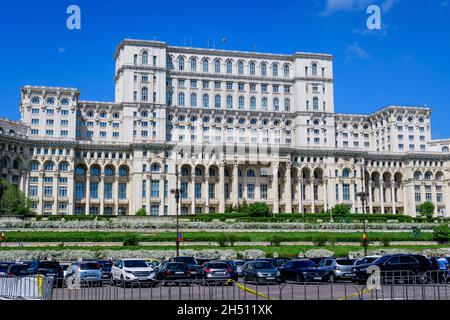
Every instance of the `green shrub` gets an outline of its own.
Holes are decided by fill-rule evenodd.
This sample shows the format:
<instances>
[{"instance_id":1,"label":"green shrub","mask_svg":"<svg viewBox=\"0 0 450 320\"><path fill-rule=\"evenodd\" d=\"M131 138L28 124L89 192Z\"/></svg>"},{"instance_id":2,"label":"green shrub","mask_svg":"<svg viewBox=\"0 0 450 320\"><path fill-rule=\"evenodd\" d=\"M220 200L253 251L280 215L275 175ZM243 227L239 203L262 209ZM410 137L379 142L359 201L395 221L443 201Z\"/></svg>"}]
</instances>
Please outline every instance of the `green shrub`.
<instances>
[{"instance_id":1,"label":"green shrub","mask_svg":"<svg viewBox=\"0 0 450 320\"><path fill-rule=\"evenodd\" d=\"M392 239L389 234L385 234L381 236L380 241L381 245L385 247L389 247L390 245L390 243Z\"/></svg>"},{"instance_id":2,"label":"green shrub","mask_svg":"<svg viewBox=\"0 0 450 320\"><path fill-rule=\"evenodd\" d=\"M220 247L224 247L227 246L228 240L227 235L225 234L221 234L217 236L217 241Z\"/></svg>"},{"instance_id":3,"label":"green shrub","mask_svg":"<svg viewBox=\"0 0 450 320\"><path fill-rule=\"evenodd\" d=\"M276 247L280 246L282 242L284 242L288 241L287 237L286 237L279 235L275 235L268 238L269 241L271 246L275 246Z\"/></svg>"},{"instance_id":4,"label":"green shrub","mask_svg":"<svg viewBox=\"0 0 450 320\"><path fill-rule=\"evenodd\" d=\"M346 216L350 214L350 207L346 204L336 204L331 210L333 217L337 217L342 216L340 217Z\"/></svg>"},{"instance_id":5,"label":"green shrub","mask_svg":"<svg viewBox=\"0 0 450 320\"><path fill-rule=\"evenodd\" d=\"M322 234L317 234L312 237L312 241L315 246L325 246L327 242L328 239L326 235Z\"/></svg>"},{"instance_id":6,"label":"green shrub","mask_svg":"<svg viewBox=\"0 0 450 320\"><path fill-rule=\"evenodd\" d=\"M123 243L124 246L139 246L140 237L138 234L134 233L130 233L126 235L125 235Z\"/></svg>"},{"instance_id":7,"label":"green shrub","mask_svg":"<svg viewBox=\"0 0 450 320\"><path fill-rule=\"evenodd\" d=\"M443 224L438 226L433 229L433 237L434 241L436 241L440 243L446 243L449 241L450 235L450 229L447 224Z\"/></svg>"},{"instance_id":8,"label":"green shrub","mask_svg":"<svg viewBox=\"0 0 450 320\"><path fill-rule=\"evenodd\" d=\"M136 216L141 217L146 216L147 214L146 210L143 208L139 209L135 214Z\"/></svg>"},{"instance_id":9,"label":"green shrub","mask_svg":"<svg viewBox=\"0 0 450 320\"><path fill-rule=\"evenodd\" d=\"M270 210L267 204L265 203L255 203L248 206L248 213L250 216L251 217L268 217L270 214Z\"/></svg>"}]
</instances>

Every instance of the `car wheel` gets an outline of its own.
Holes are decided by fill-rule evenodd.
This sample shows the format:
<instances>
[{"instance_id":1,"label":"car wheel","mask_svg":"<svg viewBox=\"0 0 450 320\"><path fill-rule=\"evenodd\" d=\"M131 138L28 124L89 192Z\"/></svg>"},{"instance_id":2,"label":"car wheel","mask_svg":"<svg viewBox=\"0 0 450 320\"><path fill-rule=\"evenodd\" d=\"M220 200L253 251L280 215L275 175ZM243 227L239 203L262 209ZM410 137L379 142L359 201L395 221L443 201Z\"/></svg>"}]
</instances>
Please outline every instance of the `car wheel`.
<instances>
[{"instance_id":1,"label":"car wheel","mask_svg":"<svg viewBox=\"0 0 450 320\"><path fill-rule=\"evenodd\" d=\"M428 283L428 279L429 280L427 276L426 276L424 272L419 272L416 277L417 283L421 284L425 284Z\"/></svg>"}]
</instances>

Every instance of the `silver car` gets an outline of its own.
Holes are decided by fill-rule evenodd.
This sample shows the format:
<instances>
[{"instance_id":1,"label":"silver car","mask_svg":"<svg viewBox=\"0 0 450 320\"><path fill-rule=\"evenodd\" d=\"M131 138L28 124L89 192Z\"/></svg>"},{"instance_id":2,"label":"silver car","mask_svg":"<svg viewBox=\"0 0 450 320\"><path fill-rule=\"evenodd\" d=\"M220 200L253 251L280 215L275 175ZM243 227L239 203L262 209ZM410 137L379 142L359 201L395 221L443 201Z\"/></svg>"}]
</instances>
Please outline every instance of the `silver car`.
<instances>
[{"instance_id":1,"label":"silver car","mask_svg":"<svg viewBox=\"0 0 450 320\"><path fill-rule=\"evenodd\" d=\"M226 262L217 262L213 261L211 262L204 263L201 272L201 276L204 280L208 281L221 282L225 282L231 279L233 271Z\"/></svg>"},{"instance_id":2,"label":"silver car","mask_svg":"<svg viewBox=\"0 0 450 320\"><path fill-rule=\"evenodd\" d=\"M345 280L343 279L351 280L354 276L352 269L355 261L351 259L341 258L336 259L332 258L328 258L321 261L319 265L319 269L325 272L325 278L330 282L335 282L339 280Z\"/></svg>"},{"instance_id":3,"label":"silver car","mask_svg":"<svg viewBox=\"0 0 450 320\"><path fill-rule=\"evenodd\" d=\"M102 278L103 274L100 266L97 262L93 261L85 261L81 262L76 262L72 264L68 267L66 277L67 281L74 280L79 280L81 284L91 285L94 284L98 284L102 282Z\"/></svg>"}]
</instances>

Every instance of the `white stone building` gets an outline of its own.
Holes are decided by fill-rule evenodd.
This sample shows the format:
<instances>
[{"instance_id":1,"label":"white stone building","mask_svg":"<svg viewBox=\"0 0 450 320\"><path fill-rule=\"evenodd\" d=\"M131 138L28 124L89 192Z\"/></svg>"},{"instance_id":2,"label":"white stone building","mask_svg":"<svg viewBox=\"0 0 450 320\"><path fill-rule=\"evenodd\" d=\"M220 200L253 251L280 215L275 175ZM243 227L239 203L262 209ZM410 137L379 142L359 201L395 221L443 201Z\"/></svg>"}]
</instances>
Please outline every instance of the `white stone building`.
<instances>
[{"instance_id":1,"label":"white stone building","mask_svg":"<svg viewBox=\"0 0 450 320\"><path fill-rule=\"evenodd\" d=\"M240 203L267 202L275 213L320 212L329 210L337 203L348 203L357 212L384 213L415 215L420 204L429 200L436 204L436 215L450 215L450 140L431 141L430 109L426 107L390 106L370 115L337 114L334 107L333 56L325 54L297 53L286 55L175 47L157 41L125 40L117 47L115 55L115 102L81 101L78 89L68 88L26 86L21 89L21 123L0 119L0 174L24 190L33 202L33 210L42 215L68 214L131 215L143 207L150 215L175 215L175 198L169 193L176 185L176 163L179 170L179 187L182 191L181 214L224 212L226 207ZM362 191L369 195L365 205L356 195Z\"/></svg>"}]
</instances>

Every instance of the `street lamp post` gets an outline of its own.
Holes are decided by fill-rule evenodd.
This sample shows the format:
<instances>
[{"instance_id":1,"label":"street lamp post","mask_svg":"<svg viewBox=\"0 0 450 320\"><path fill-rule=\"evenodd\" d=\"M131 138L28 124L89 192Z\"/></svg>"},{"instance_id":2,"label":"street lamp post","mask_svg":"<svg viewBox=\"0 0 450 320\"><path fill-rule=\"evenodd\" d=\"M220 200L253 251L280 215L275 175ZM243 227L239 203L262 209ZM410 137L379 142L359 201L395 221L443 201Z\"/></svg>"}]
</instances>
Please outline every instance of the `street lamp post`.
<instances>
[{"instance_id":1,"label":"street lamp post","mask_svg":"<svg viewBox=\"0 0 450 320\"><path fill-rule=\"evenodd\" d=\"M365 190L365 171L364 160L361 161L362 179L362 191L356 194L356 196L361 198L362 207L363 219L363 233L362 242L364 249L364 255L367 256L368 238L366 232L366 219L365 215L366 211L366 202L369 195Z\"/></svg>"},{"instance_id":2,"label":"street lamp post","mask_svg":"<svg viewBox=\"0 0 450 320\"><path fill-rule=\"evenodd\" d=\"M180 195L181 191L178 187L178 163L175 167L176 184L175 188L171 190L171 195L172 193L175 197L176 203L176 256L179 257L180 251L180 245L179 226L179 209Z\"/></svg>"}]
</instances>

